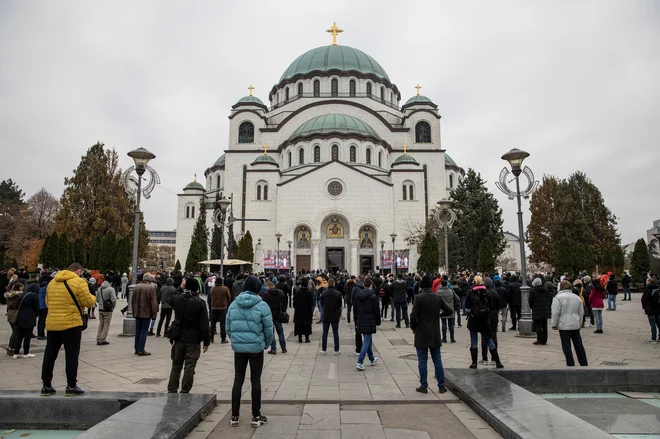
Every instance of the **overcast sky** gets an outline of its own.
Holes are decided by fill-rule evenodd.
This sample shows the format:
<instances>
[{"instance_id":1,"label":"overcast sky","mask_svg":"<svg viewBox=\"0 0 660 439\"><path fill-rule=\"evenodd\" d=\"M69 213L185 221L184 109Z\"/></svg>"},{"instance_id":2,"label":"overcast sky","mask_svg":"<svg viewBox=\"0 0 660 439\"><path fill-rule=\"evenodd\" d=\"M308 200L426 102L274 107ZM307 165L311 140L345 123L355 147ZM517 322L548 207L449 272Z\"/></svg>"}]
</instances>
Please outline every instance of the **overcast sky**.
<instances>
[{"instance_id":1,"label":"overcast sky","mask_svg":"<svg viewBox=\"0 0 660 439\"><path fill-rule=\"evenodd\" d=\"M623 244L636 240L659 218L660 44L660 1L630 1L460 2L452 1L245 1L0 1L0 179L13 178L29 196L43 186L60 197L65 176L70 176L86 149L98 140L119 151L124 169L132 164L125 152L143 146L158 155L152 163L163 183L143 205L148 229L175 229L177 193L219 157L227 146L229 109L254 83L256 95L266 103L268 92L295 57L312 48L332 43L325 31L335 21L345 32L339 36L339 43L359 48L377 59L401 91L403 102L415 93L414 84L422 84L422 92L440 106L443 148L464 168L473 167L483 174L504 209L505 228L517 233L516 206L493 186L504 163L499 157L513 147L530 151L529 165L540 179L544 173L564 177L579 169L598 185L608 206L617 215Z\"/></svg>"}]
</instances>

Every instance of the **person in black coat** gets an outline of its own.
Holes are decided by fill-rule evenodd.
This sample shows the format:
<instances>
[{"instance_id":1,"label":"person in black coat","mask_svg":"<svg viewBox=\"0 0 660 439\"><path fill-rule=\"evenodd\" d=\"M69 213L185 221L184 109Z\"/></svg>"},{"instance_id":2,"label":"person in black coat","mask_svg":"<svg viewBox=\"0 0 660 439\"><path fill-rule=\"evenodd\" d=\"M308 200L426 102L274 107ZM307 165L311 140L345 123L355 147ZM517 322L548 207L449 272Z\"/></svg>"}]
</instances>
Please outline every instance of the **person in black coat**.
<instances>
[{"instance_id":1,"label":"person in black coat","mask_svg":"<svg viewBox=\"0 0 660 439\"><path fill-rule=\"evenodd\" d=\"M651 337L648 342L657 342L658 338L658 329L660 329L660 293L658 285L653 278L648 278L647 283L641 298L641 303L648 320L651 327Z\"/></svg>"},{"instance_id":2,"label":"person in black coat","mask_svg":"<svg viewBox=\"0 0 660 439\"><path fill-rule=\"evenodd\" d=\"M327 349L327 339L330 326L332 327L334 342L334 349L335 355L339 355L339 324L342 308L342 299L341 294L335 287L335 280L331 278L328 281L328 286L321 295L320 300L322 311L322 321L323 325L322 340L322 349L321 354L325 354Z\"/></svg>"},{"instance_id":3,"label":"person in black coat","mask_svg":"<svg viewBox=\"0 0 660 439\"><path fill-rule=\"evenodd\" d=\"M278 282L277 282L274 287L282 291L286 300L285 306L287 307L291 306L292 302L292 294L291 289L289 285L286 280L286 276L281 274L278 278Z\"/></svg>"},{"instance_id":4,"label":"person in black coat","mask_svg":"<svg viewBox=\"0 0 660 439\"><path fill-rule=\"evenodd\" d=\"M262 297L262 300L268 304L271 311L274 329L278 336L282 353L287 353L284 331L280 317L281 313L285 312L287 308L287 298L283 291L277 288L272 282L268 281L266 284L267 290ZM267 354L276 355L276 341L274 336L271 347Z\"/></svg>"},{"instance_id":5,"label":"person in black coat","mask_svg":"<svg viewBox=\"0 0 660 439\"><path fill-rule=\"evenodd\" d=\"M375 357L372 350L372 334L376 333L378 327L381 323L381 316L379 308L379 299L372 289L372 282L370 278L364 279L364 287L356 292L353 302L354 306L354 317L357 332L363 335L363 342L358 359L356 368L359 370L364 370L363 362L366 355L369 357L372 366L376 364L378 357Z\"/></svg>"},{"instance_id":6,"label":"person in black coat","mask_svg":"<svg viewBox=\"0 0 660 439\"><path fill-rule=\"evenodd\" d=\"M391 298L390 283L385 280L381 283L381 288L383 292L382 299L382 310L381 315L382 319L387 319L387 314L389 306L390 308ZM393 316L394 310L392 306L392 312L391 321L393 321Z\"/></svg>"},{"instance_id":7,"label":"person in black coat","mask_svg":"<svg viewBox=\"0 0 660 439\"><path fill-rule=\"evenodd\" d=\"M500 279L495 279L495 291L497 292L499 300L500 313L501 319L500 318L502 332L506 332L506 325L508 317L507 289L503 283Z\"/></svg>"},{"instance_id":8,"label":"person in black coat","mask_svg":"<svg viewBox=\"0 0 660 439\"><path fill-rule=\"evenodd\" d=\"M552 296L548 291L541 278L536 278L532 283L532 288L529 297L529 305L532 311L532 318L538 339L532 344L539 345L546 345L548 337L547 321L550 317L550 313L552 302Z\"/></svg>"},{"instance_id":9,"label":"person in black coat","mask_svg":"<svg viewBox=\"0 0 660 439\"><path fill-rule=\"evenodd\" d=\"M616 311L616 299L618 292L618 284L615 278L615 274L612 274L609 279L606 285L607 295L607 302L608 306L607 310L611 310Z\"/></svg>"},{"instance_id":10,"label":"person in black coat","mask_svg":"<svg viewBox=\"0 0 660 439\"><path fill-rule=\"evenodd\" d=\"M302 343L302 336L305 335L305 342L309 344L310 340L309 337L312 332L313 314L315 303L315 298L314 293L308 288L308 279L301 277L297 280L298 286L294 293L293 301L294 315L293 321L294 323L294 335L298 335L298 342Z\"/></svg>"},{"instance_id":11,"label":"person in black coat","mask_svg":"<svg viewBox=\"0 0 660 439\"><path fill-rule=\"evenodd\" d=\"M466 309L468 312L468 318L467 327L470 332L470 349L472 360L471 369L477 369L478 347L478 335L481 334L485 338L492 357L496 364L496 368L503 368L497 349L492 338L490 320L492 311L498 308L492 301L492 295L487 292L482 276L475 276L473 288L469 291L466 300Z\"/></svg>"},{"instance_id":12,"label":"person in black coat","mask_svg":"<svg viewBox=\"0 0 660 439\"><path fill-rule=\"evenodd\" d=\"M397 279L390 284L390 290L392 297L392 302L396 312L396 327L400 329L400 325L402 317L401 315L403 312L403 319L408 329L409 325L407 295L407 282L403 278L403 273L397 273Z\"/></svg>"},{"instance_id":13,"label":"person in black coat","mask_svg":"<svg viewBox=\"0 0 660 439\"><path fill-rule=\"evenodd\" d=\"M441 360L440 346L442 346L439 320L441 315L453 315L454 311L444 301L439 295L432 292L432 282L430 276L424 276L419 283L420 292L415 298L410 318L410 325L414 335L414 345L417 351L420 380L420 386L415 391L422 393L428 393L427 371L428 353L430 351L435 370L435 376L438 382L439 392L444 394L447 390L445 386L444 372Z\"/></svg>"},{"instance_id":14,"label":"person in black coat","mask_svg":"<svg viewBox=\"0 0 660 439\"><path fill-rule=\"evenodd\" d=\"M497 337L499 317L500 310L499 297L498 293L494 288L494 281L489 277L484 277L484 284L487 290L487 294L491 303L491 307L489 323L490 327L490 336L495 346L498 347L498 341ZM488 350L487 339L482 334L481 341L482 361L483 365L488 363Z\"/></svg>"},{"instance_id":15,"label":"person in black coat","mask_svg":"<svg viewBox=\"0 0 660 439\"><path fill-rule=\"evenodd\" d=\"M517 330L517 323L521 317L522 300L521 289L522 284L518 281L517 276L511 275L510 282L507 288L507 302L509 305L511 316L512 326L509 330Z\"/></svg>"},{"instance_id":16,"label":"person in black coat","mask_svg":"<svg viewBox=\"0 0 660 439\"><path fill-rule=\"evenodd\" d=\"M23 293L19 296L18 300L19 304L17 321L15 326L16 330L13 338L14 358L32 358L36 356L30 353L30 342L32 334L37 322L37 318L39 314L39 302L38 297L39 289L39 285L36 278L30 278ZM21 344L23 347L23 356L20 355Z\"/></svg>"},{"instance_id":17,"label":"person in black coat","mask_svg":"<svg viewBox=\"0 0 660 439\"><path fill-rule=\"evenodd\" d=\"M351 276L351 278L347 280L344 286L343 293L344 300L347 308L347 324L349 327L351 322L352 306L352 292L356 282L355 280L355 276Z\"/></svg>"}]
</instances>

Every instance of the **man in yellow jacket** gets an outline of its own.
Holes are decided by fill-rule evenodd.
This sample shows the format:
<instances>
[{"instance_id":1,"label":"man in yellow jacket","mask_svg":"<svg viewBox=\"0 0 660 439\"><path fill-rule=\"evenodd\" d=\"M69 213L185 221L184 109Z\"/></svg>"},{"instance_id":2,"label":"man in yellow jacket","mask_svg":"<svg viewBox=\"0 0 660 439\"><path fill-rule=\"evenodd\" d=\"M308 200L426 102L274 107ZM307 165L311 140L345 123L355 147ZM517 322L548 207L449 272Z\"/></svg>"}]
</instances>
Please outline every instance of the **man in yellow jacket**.
<instances>
[{"instance_id":1,"label":"man in yellow jacket","mask_svg":"<svg viewBox=\"0 0 660 439\"><path fill-rule=\"evenodd\" d=\"M80 277L83 268L81 264L73 263L65 270L60 271L48 285L46 292L46 304L49 310L49 314L46 319L47 341L42 367L42 375L43 387L40 396L50 396L56 394L56 389L52 387L53 370L60 348L64 346L65 353L67 384L65 396L81 396L85 392L77 386L77 375L83 323L82 316L85 307L90 308L95 304L96 299L90 292L86 281ZM74 297L78 304L78 307L74 301Z\"/></svg>"}]
</instances>

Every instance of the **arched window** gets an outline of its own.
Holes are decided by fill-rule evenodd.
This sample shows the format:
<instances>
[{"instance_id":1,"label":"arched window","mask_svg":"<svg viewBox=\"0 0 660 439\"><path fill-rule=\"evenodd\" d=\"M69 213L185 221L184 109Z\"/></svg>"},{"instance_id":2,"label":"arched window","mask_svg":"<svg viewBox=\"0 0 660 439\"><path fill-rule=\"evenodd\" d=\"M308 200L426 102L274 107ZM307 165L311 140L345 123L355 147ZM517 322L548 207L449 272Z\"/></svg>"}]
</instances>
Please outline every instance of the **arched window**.
<instances>
[{"instance_id":1,"label":"arched window","mask_svg":"<svg viewBox=\"0 0 660 439\"><path fill-rule=\"evenodd\" d=\"M263 198L264 200L268 200L268 186L269 185L265 184L263 186ZM411 188L412 190L412 187Z\"/></svg>"},{"instance_id":2,"label":"arched window","mask_svg":"<svg viewBox=\"0 0 660 439\"><path fill-rule=\"evenodd\" d=\"M431 143L431 128L428 122L421 121L416 124L415 129L415 143Z\"/></svg>"},{"instance_id":3,"label":"arched window","mask_svg":"<svg viewBox=\"0 0 660 439\"><path fill-rule=\"evenodd\" d=\"M274 101L274 106L277 106L279 101L279 96L277 92L274 97L275 98Z\"/></svg>"},{"instance_id":4,"label":"arched window","mask_svg":"<svg viewBox=\"0 0 660 439\"><path fill-rule=\"evenodd\" d=\"M395 104L395 101L394 94L395 93L391 92L391 96L390 100L392 104Z\"/></svg>"},{"instance_id":5,"label":"arched window","mask_svg":"<svg viewBox=\"0 0 660 439\"><path fill-rule=\"evenodd\" d=\"M414 187L411 183L409 186L409 200L414 200Z\"/></svg>"},{"instance_id":6,"label":"arched window","mask_svg":"<svg viewBox=\"0 0 660 439\"><path fill-rule=\"evenodd\" d=\"M217 178L217 183L216 187L217 189L221 188L221 177L219 173L216 178Z\"/></svg>"},{"instance_id":7,"label":"arched window","mask_svg":"<svg viewBox=\"0 0 660 439\"><path fill-rule=\"evenodd\" d=\"M257 194L256 198L257 200L261 200L261 186L259 183L257 186Z\"/></svg>"},{"instance_id":8,"label":"arched window","mask_svg":"<svg viewBox=\"0 0 660 439\"><path fill-rule=\"evenodd\" d=\"M185 216L186 218L190 218L190 207L192 206L186 206L186 212Z\"/></svg>"},{"instance_id":9,"label":"arched window","mask_svg":"<svg viewBox=\"0 0 660 439\"><path fill-rule=\"evenodd\" d=\"M303 83L299 83L298 86L298 95L301 96L303 95Z\"/></svg>"},{"instance_id":10,"label":"arched window","mask_svg":"<svg viewBox=\"0 0 660 439\"><path fill-rule=\"evenodd\" d=\"M191 209L191 218L193 218L194 220L195 216L195 206L192 206Z\"/></svg>"},{"instance_id":11,"label":"arched window","mask_svg":"<svg viewBox=\"0 0 660 439\"><path fill-rule=\"evenodd\" d=\"M267 182L263 181L259 181L256 185L256 200L260 201L262 200L267 201L268 199L268 186Z\"/></svg>"},{"instance_id":12,"label":"arched window","mask_svg":"<svg viewBox=\"0 0 660 439\"><path fill-rule=\"evenodd\" d=\"M238 143L254 143L254 125L248 121L240 123L239 128Z\"/></svg>"},{"instance_id":13,"label":"arched window","mask_svg":"<svg viewBox=\"0 0 660 439\"><path fill-rule=\"evenodd\" d=\"M338 80L336 79L332 79L331 84L331 96L333 97L337 97L338 95Z\"/></svg>"},{"instance_id":14,"label":"arched window","mask_svg":"<svg viewBox=\"0 0 660 439\"><path fill-rule=\"evenodd\" d=\"M350 80L349 85L349 96L351 97L355 97L356 95L356 84L355 80Z\"/></svg>"},{"instance_id":15,"label":"arched window","mask_svg":"<svg viewBox=\"0 0 660 439\"><path fill-rule=\"evenodd\" d=\"M287 155L288 159L288 167L290 168L292 165L292 154L290 150Z\"/></svg>"},{"instance_id":16,"label":"arched window","mask_svg":"<svg viewBox=\"0 0 660 439\"><path fill-rule=\"evenodd\" d=\"M350 154L349 158L350 162L356 162L356 148L355 146L351 146L350 149Z\"/></svg>"},{"instance_id":17,"label":"arched window","mask_svg":"<svg viewBox=\"0 0 660 439\"><path fill-rule=\"evenodd\" d=\"M301 148L299 151L299 164L302 165L304 164L304 149Z\"/></svg>"},{"instance_id":18,"label":"arched window","mask_svg":"<svg viewBox=\"0 0 660 439\"><path fill-rule=\"evenodd\" d=\"M213 189L212 188L212 176L208 176L207 181L207 190Z\"/></svg>"},{"instance_id":19,"label":"arched window","mask_svg":"<svg viewBox=\"0 0 660 439\"><path fill-rule=\"evenodd\" d=\"M371 155L372 153L370 148L367 148L366 153L366 164L371 164Z\"/></svg>"},{"instance_id":20,"label":"arched window","mask_svg":"<svg viewBox=\"0 0 660 439\"><path fill-rule=\"evenodd\" d=\"M319 147L318 145L314 147L314 150L313 154L314 154L313 158L315 163L317 163L321 161L321 157L320 159L321 154L320 149L320 145Z\"/></svg>"},{"instance_id":21,"label":"arched window","mask_svg":"<svg viewBox=\"0 0 660 439\"><path fill-rule=\"evenodd\" d=\"M411 181L407 180L403 182L402 187L402 199L411 201L415 199L414 196L414 183Z\"/></svg>"},{"instance_id":22,"label":"arched window","mask_svg":"<svg viewBox=\"0 0 660 439\"><path fill-rule=\"evenodd\" d=\"M455 176L451 175L449 177L449 184L450 188L453 188L454 186L454 177Z\"/></svg>"},{"instance_id":23,"label":"arched window","mask_svg":"<svg viewBox=\"0 0 660 439\"><path fill-rule=\"evenodd\" d=\"M339 150L338 145L334 144L336 145L332 145L332 160L334 161L338 161L339 159Z\"/></svg>"},{"instance_id":24,"label":"arched window","mask_svg":"<svg viewBox=\"0 0 660 439\"><path fill-rule=\"evenodd\" d=\"M320 82L319 80L315 80L313 84L313 96L316 97L320 97Z\"/></svg>"},{"instance_id":25,"label":"arched window","mask_svg":"<svg viewBox=\"0 0 660 439\"><path fill-rule=\"evenodd\" d=\"M385 88L383 87L381 87L380 97L382 102L385 102Z\"/></svg>"},{"instance_id":26,"label":"arched window","mask_svg":"<svg viewBox=\"0 0 660 439\"><path fill-rule=\"evenodd\" d=\"M367 89L366 87L367 92L366 90L368 96L371 96L372 94L372 87L371 83L367 83Z\"/></svg>"},{"instance_id":27,"label":"arched window","mask_svg":"<svg viewBox=\"0 0 660 439\"><path fill-rule=\"evenodd\" d=\"M405 184L402 185L402 190L403 200L407 200L407 185Z\"/></svg>"},{"instance_id":28,"label":"arched window","mask_svg":"<svg viewBox=\"0 0 660 439\"><path fill-rule=\"evenodd\" d=\"M289 89L287 86L285 89L285 101L288 101L289 99Z\"/></svg>"},{"instance_id":29,"label":"arched window","mask_svg":"<svg viewBox=\"0 0 660 439\"><path fill-rule=\"evenodd\" d=\"M378 166L381 167L382 167L382 152L379 152L378 155Z\"/></svg>"}]
</instances>

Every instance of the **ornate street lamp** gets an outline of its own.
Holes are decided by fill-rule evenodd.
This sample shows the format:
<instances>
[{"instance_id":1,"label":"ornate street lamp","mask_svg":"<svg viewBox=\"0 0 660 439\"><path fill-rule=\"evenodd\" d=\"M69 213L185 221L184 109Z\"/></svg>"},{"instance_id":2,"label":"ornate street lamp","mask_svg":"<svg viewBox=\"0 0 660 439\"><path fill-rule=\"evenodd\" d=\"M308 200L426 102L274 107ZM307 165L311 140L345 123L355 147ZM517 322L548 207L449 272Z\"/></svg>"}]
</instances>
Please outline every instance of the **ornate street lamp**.
<instances>
[{"instance_id":1,"label":"ornate street lamp","mask_svg":"<svg viewBox=\"0 0 660 439\"><path fill-rule=\"evenodd\" d=\"M396 271L397 267L396 268L395 249L395 242L397 235L396 233L392 233L390 236L392 240L392 246L393 250L392 255L392 271L393 275L396 275Z\"/></svg>"},{"instance_id":2,"label":"ornate street lamp","mask_svg":"<svg viewBox=\"0 0 660 439\"><path fill-rule=\"evenodd\" d=\"M213 214L212 220L216 226L220 227L220 258L221 262L220 267L220 278L222 281L221 285L224 284L224 227L226 219L228 209L231 204L231 201L227 199L224 196L217 201Z\"/></svg>"},{"instance_id":3,"label":"ornate street lamp","mask_svg":"<svg viewBox=\"0 0 660 439\"><path fill-rule=\"evenodd\" d=\"M138 148L126 154L134 160L134 166L129 167L122 176L126 192L130 195L135 197L136 202L134 214L134 226L133 247L131 284L128 288L127 300L128 302L128 309L123 324L123 336L131 336L135 335L135 321L132 314L131 297L137 281L138 250L140 226L140 207L141 195L148 199L156 184L160 183L159 177L155 170L148 166L149 161L157 156L144 148ZM142 177L147 171L150 176L144 188L142 186ZM137 175L137 178L131 175L134 170Z\"/></svg>"},{"instance_id":4,"label":"ornate street lamp","mask_svg":"<svg viewBox=\"0 0 660 439\"><path fill-rule=\"evenodd\" d=\"M452 226L456 219L455 211L451 209L451 201L447 199L443 199L437 202L438 208L435 215L435 219L438 225L443 228L444 234L445 269L448 276L449 274L448 242L448 229Z\"/></svg>"},{"instance_id":5,"label":"ornate street lamp","mask_svg":"<svg viewBox=\"0 0 660 439\"><path fill-rule=\"evenodd\" d=\"M282 234L278 232L278 233L274 234L277 239L277 244L276 263L276 268L278 275L279 273L279 254L280 242L282 235Z\"/></svg>"},{"instance_id":6,"label":"ornate street lamp","mask_svg":"<svg viewBox=\"0 0 660 439\"><path fill-rule=\"evenodd\" d=\"M530 337L534 336L532 329L531 309L528 302L530 288L527 284L526 262L522 213L521 198L528 199L539 184L535 179L533 172L528 167L522 168L522 163L529 155L529 153L514 148L502 156L502 159L508 161L511 167L511 172L505 167L501 170L499 181L495 184L501 191L507 195L510 200L517 198L519 238L521 255L521 269L522 285L521 289L522 301L522 314L518 326L519 333L516 335L522 337ZM507 181L510 173L514 174L516 185L516 190L514 193L507 185ZM520 182L519 178L522 173L528 180L528 186L523 190L520 189Z\"/></svg>"},{"instance_id":7,"label":"ornate street lamp","mask_svg":"<svg viewBox=\"0 0 660 439\"><path fill-rule=\"evenodd\" d=\"M384 262L384 249L385 241L383 240L380 241L381 248L381 252L380 256L381 262L380 264L381 274L384 270L383 264Z\"/></svg>"},{"instance_id":8,"label":"ornate street lamp","mask_svg":"<svg viewBox=\"0 0 660 439\"><path fill-rule=\"evenodd\" d=\"M292 242L293 241L289 240L287 242L289 253L289 265L288 269L289 275L291 272L291 265L292 255L291 250Z\"/></svg>"}]
</instances>

